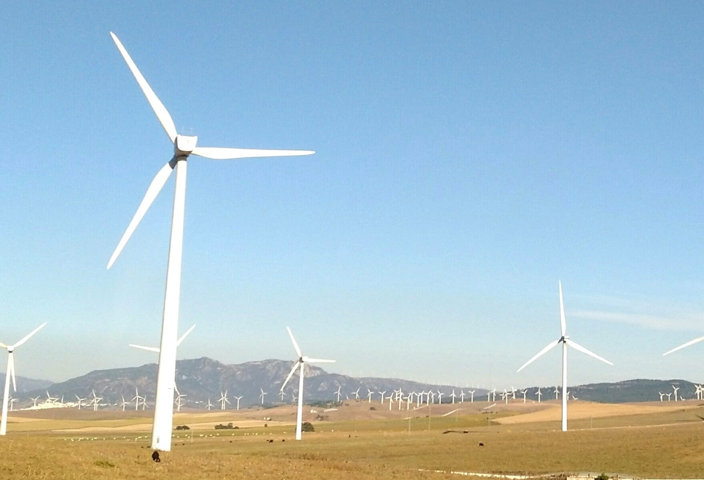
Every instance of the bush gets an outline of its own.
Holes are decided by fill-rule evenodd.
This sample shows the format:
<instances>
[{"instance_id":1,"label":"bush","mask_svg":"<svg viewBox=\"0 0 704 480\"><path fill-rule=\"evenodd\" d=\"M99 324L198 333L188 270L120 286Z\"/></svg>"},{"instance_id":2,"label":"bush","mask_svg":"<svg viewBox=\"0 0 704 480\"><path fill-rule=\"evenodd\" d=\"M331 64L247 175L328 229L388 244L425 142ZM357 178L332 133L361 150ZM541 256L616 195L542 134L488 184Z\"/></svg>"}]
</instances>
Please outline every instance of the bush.
<instances>
[{"instance_id":1,"label":"bush","mask_svg":"<svg viewBox=\"0 0 704 480\"><path fill-rule=\"evenodd\" d=\"M604 473L603 473L596 477L595 476L595 480L609 480L610 477Z\"/></svg>"},{"instance_id":2,"label":"bush","mask_svg":"<svg viewBox=\"0 0 704 480\"><path fill-rule=\"evenodd\" d=\"M175 427L175 430L190 430L190 427L186 425L180 425Z\"/></svg>"},{"instance_id":3,"label":"bush","mask_svg":"<svg viewBox=\"0 0 704 480\"><path fill-rule=\"evenodd\" d=\"M233 426L233 423L228 423L227 425L219 424L214 427L216 430L223 429L238 429L238 427L237 426Z\"/></svg>"},{"instance_id":4,"label":"bush","mask_svg":"<svg viewBox=\"0 0 704 480\"><path fill-rule=\"evenodd\" d=\"M302 425L302 432L314 432L314 426L309 422L304 422Z\"/></svg>"}]
</instances>

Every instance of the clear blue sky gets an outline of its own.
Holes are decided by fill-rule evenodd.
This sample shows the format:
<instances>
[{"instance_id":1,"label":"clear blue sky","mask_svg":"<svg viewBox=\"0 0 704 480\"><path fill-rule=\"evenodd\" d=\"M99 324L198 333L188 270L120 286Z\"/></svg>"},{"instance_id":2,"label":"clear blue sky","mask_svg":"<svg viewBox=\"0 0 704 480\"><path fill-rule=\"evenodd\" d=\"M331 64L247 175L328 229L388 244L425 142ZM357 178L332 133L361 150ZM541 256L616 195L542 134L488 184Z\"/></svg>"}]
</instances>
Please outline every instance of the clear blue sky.
<instances>
[{"instance_id":1,"label":"clear blue sky","mask_svg":"<svg viewBox=\"0 0 704 480\"><path fill-rule=\"evenodd\" d=\"M704 134L704 4L655 2L174 2L29 2L6 7L1 35L2 169L0 176L0 342L14 342L44 320L50 324L16 354L17 373L60 381L95 369L142 365L156 357L126 348L129 342L158 345L173 187L170 180L111 271L105 265L154 175L172 154L169 142L108 34L116 32L182 132L199 136L199 145L317 150L311 157L226 161L189 159L180 331L198 325L179 351L180 359L207 356L229 363L294 356L284 326L290 325L307 355L337 358L332 372L498 387L556 384L560 376L557 350L517 375L516 368L559 334L558 279L563 283L570 336L616 364L611 368L574 351L570 356L570 383L680 377L698 381L704 343L663 359L661 353L704 333Z\"/></svg>"}]
</instances>

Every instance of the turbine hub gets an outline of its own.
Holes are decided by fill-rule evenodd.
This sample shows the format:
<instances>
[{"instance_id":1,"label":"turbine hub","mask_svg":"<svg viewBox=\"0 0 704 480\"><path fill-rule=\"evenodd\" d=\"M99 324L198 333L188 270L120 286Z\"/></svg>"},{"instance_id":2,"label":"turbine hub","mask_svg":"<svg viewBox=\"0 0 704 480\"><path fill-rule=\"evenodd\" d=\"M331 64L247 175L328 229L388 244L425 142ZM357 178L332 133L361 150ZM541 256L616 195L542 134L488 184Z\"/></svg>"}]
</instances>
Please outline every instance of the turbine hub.
<instances>
[{"instance_id":1,"label":"turbine hub","mask_svg":"<svg viewBox=\"0 0 704 480\"><path fill-rule=\"evenodd\" d=\"M197 143L197 136L191 136L177 135L175 139L174 146L175 156L186 156L190 155L195 148Z\"/></svg>"}]
</instances>

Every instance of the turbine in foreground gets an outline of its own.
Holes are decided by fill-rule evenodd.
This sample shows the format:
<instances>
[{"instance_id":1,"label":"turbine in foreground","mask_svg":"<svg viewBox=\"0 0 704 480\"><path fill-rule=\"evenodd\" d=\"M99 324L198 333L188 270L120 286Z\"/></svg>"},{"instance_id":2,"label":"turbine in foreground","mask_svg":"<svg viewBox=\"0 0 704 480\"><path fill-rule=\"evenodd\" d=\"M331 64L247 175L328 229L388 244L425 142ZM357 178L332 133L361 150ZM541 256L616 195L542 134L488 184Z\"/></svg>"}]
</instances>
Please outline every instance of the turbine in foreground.
<instances>
[{"instance_id":1,"label":"turbine in foreground","mask_svg":"<svg viewBox=\"0 0 704 480\"><path fill-rule=\"evenodd\" d=\"M16 393L16 383L14 361L14 350L23 344L47 324L47 322L45 322L13 345L7 345L0 343L0 347L7 349L8 353L8 359L3 398L2 415L0 423L0 435L6 435L7 419L7 412L9 400L9 394L10 378L12 379L13 389Z\"/></svg>"},{"instance_id":2,"label":"turbine in foreground","mask_svg":"<svg viewBox=\"0 0 704 480\"><path fill-rule=\"evenodd\" d=\"M108 262L108 269L112 266L152 203L163 187L172 171L176 169L175 189L168 260L158 371L156 395L151 445L153 449L169 451L171 447L171 434L173 423L173 407L177 336L180 290L187 162L191 154L202 157L218 160L260 157L309 155L314 151L282 150L267 150L209 147L198 147L196 136L179 135L169 113L149 85L115 34L111 32L112 38L158 119L174 146L173 156L156 174L128 227Z\"/></svg>"},{"instance_id":3,"label":"turbine in foreground","mask_svg":"<svg viewBox=\"0 0 704 480\"><path fill-rule=\"evenodd\" d=\"M301 440L302 424L303 391L303 387L305 370L305 364L310 363L334 363L336 360L315 359L303 355L289 327L287 327L288 332L293 344L295 350L298 357L284 383L281 388L282 391L297 369L299 369L299 386L296 431L296 440Z\"/></svg>"},{"instance_id":4,"label":"turbine in foreground","mask_svg":"<svg viewBox=\"0 0 704 480\"><path fill-rule=\"evenodd\" d=\"M552 342L517 370L519 372L530 364L553 348L562 343L562 420L561 427L562 431L567 431L567 347L568 345L577 350L610 365L614 365L610 362L578 344L569 338L566 333L566 323L561 285L561 281L559 284L560 312L561 337L557 340Z\"/></svg>"}]
</instances>

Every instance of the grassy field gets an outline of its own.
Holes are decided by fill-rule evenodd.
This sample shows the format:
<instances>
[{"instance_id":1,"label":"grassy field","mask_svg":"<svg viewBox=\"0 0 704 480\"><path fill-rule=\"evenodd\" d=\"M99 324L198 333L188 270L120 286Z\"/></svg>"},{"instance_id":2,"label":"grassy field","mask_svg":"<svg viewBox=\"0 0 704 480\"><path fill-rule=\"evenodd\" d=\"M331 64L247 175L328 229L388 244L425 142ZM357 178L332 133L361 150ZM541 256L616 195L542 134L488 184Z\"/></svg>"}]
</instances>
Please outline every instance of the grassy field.
<instances>
[{"instance_id":1,"label":"grassy field","mask_svg":"<svg viewBox=\"0 0 704 480\"><path fill-rule=\"evenodd\" d=\"M275 478L279 479L380 478L431 479L458 478L449 471L524 474L556 474L574 472L620 473L646 478L703 478L704 469L704 407L692 401L675 406L635 405L617 412L596 404L581 404L582 418L570 422L570 432L559 432L559 420L538 416L538 422L521 422L521 417L531 417L537 409L513 405L489 414L467 408L444 417L451 407L435 409L438 416L405 412L381 415L364 406L354 404L334 412L335 420L313 422L317 432L305 434L302 442L295 442L289 408L235 412L180 413L174 424L187 424L193 428L186 433L176 432L172 452L162 454L162 463L152 463L145 425L150 425L150 412L23 412L12 415L7 437L0 439L0 478L93 479L111 478L170 479ZM241 428L235 430L214 430L213 424L231 422Z\"/></svg>"}]
</instances>

